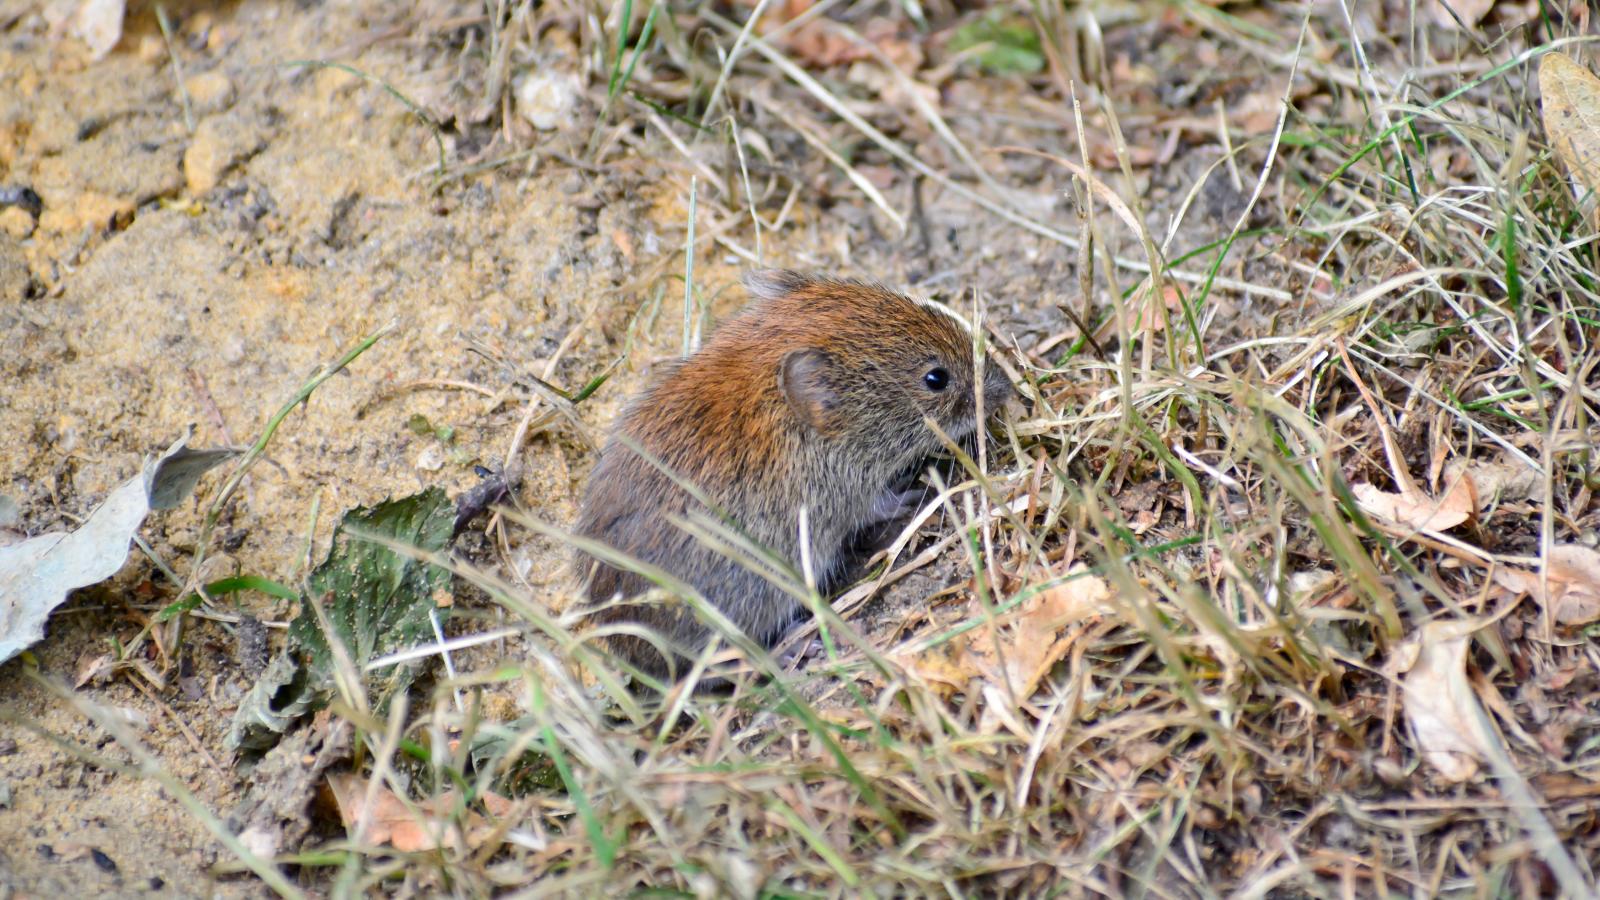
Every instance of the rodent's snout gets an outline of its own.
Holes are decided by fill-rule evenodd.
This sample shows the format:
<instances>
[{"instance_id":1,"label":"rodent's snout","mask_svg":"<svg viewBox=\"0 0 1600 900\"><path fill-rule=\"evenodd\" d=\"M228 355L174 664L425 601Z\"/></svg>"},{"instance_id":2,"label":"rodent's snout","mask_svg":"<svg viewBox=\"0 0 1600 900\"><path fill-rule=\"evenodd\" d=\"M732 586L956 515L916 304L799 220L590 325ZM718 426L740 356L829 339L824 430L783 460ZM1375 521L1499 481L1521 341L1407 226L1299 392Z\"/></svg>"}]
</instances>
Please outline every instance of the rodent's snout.
<instances>
[{"instance_id":1,"label":"rodent's snout","mask_svg":"<svg viewBox=\"0 0 1600 900\"><path fill-rule=\"evenodd\" d=\"M992 360L986 360L984 367L984 409L987 416L992 417L998 414L1002 408L1016 393L1003 368Z\"/></svg>"}]
</instances>

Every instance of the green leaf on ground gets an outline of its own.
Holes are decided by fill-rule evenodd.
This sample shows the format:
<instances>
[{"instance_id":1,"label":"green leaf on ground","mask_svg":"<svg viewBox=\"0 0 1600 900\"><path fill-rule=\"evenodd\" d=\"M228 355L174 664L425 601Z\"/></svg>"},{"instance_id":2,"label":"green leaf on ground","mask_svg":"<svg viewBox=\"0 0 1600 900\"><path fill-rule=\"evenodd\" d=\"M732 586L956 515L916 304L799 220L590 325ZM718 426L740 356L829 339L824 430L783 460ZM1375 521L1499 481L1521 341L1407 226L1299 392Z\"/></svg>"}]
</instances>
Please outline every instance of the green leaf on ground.
<instances>
[{"instance_id":1,"label":"green leaf on ground","mask_svg":"<svg viewBox=\"0 0 1600 900\"><path fill-rule=\"evenodd\" d=\"M1045 61L1037 31L1026 19L1007 15L1005 10L997 8L959 28L952 37L948 48L956 54L976 47L974 58L982 68L991 73L999 75L1033 73L1043 70Z\"/></svg>"},{"instance_id":2,"label":"green leaf on ground","mask_svg":"<svg viewBox=\"0 0 1600 900\"><path fill-rule=\"evenodd\" d=\"M307 588L320 601L336 642L344 647L356 669L364 670L367 662L433 639L430 611L437 610L442 621L448 610L449 570L417 557L443 551L451 538L455 509L442 489L432 488L419 494L348 511L337 528L327 558L308 576ZM310 602L303 602L301 613L290 623L284 657L268 668L273 677L262 677L240 706L227 742L233 748L261 749L271 745L298 717L325 705L334 694L334 656L331 642ZM415 662L399 663L366 673L366 689L378 709L409 685L418 667Z\"/></svg>"}]
</instances>

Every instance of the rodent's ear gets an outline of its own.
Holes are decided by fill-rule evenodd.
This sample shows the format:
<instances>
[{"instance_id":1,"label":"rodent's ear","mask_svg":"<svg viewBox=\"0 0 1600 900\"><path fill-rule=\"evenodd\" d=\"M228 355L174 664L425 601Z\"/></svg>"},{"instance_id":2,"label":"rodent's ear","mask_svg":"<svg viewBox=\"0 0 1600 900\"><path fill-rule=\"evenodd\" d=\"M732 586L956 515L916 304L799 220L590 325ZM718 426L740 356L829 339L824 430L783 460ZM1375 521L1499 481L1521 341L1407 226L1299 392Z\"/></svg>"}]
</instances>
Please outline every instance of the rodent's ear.
<instances>
[{"instance_id":1,"label":"rodent's ear","mask_svg":"<svg viewBox=\"0 0 1600 900\"><path fill-rule=\"evenodd\" d=\"M793 293L811 283L812 279L800 273L791 270L775 269L752 270L744 275L743 282L747 290L756 298L766 300L775 300Z\"/></svg>"},{"instance_id":2,"label":"rodent's ear","mask_svg":"<svg viewBox=\"0 0 1600 900\"><path fill-rule=\"evenodd\" d=\"M831 357L823 351L810 348L790 351L781 359L778 375L778 384L789 406L802 421L818 432L825 433L832 429L839 403L839 395L832 383L831 373L835 365Z\"/></svg>"}]
</instances>

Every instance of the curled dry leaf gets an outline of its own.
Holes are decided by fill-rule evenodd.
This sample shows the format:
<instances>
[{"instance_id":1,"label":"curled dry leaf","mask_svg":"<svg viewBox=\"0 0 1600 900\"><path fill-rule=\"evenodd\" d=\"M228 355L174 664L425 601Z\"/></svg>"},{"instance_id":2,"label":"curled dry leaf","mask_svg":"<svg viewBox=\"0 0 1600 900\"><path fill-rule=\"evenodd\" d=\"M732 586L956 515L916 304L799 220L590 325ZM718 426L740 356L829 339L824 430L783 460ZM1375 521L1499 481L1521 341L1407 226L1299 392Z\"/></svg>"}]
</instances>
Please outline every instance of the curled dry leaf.
<instances>
[{"instance_id":1,"label":"curled dry leaf","mask_svg":"<svg viewBox=\"0 0 1600 900\"><path fill-rule=\"evenodd\" d=\"M232 450L191 450L185 446L190 437L186 432L157 459L146 463L141 472L111 492L80 526L72 532L49 532L0 548L0 663L42 639L48 615L75 589L91 585L116 575L126 561L132 539L151 509L173 508L187 496L203 473L234 455Z\"/></svg>"},{"instance_id":2,"label":"curled dry leaf","mask_svg":"<svg viewBox=\"0 0 1600 900\"><path fill-rule=\"evenodd\" d=\"M1584 66L1561 53L1548 53L1541 58L1538 75L1544 126L1551 144L1572 179L1574 192L1582 202L1587 198L1592 207L1594 194L1600 193L1600 80Z\"/></svg>"},{"instance_id":3,"label":"curled dry leaf","mask_svg":"<svg viewBox=\"0 0 1600 900\"><path fill-rule=\"evenodd\" d=\"M1495 5L1495 0L1429 0L1428 5L1431 16L1435 23L1446 28L1469 29L1477 25Z\"/></svg>"},{"instance_id":4,"label":"curled dry leaf","mask_svg":"<svg viewBox=\"0 0 1600 900\"><path fill-rule=\"evenodd\" d=\"M1495 581L1512 593L1531 595L1546 606L1557 624L1572 627L1585 625L1600 620L1600 552L1582 546L1567 544L1552 548L1545 567L1548 595L1541 589L1540 572L1508 567L1495 570Z\"/></svg>"},{"instance_id":5,"label":"curled dry leaf","mask_svg":"<svg viewBox=\"0 0 1600 900\"><path fill-rule=\"evenodd\" d=\"M1358 504L1364 512L1390 523L1415 530L1442 531L1466 522L1475 515L1477 506L1476 492L1471 477L1464 475L1449 482L1443 497L1436 500L1419 490L1414 493L1397 493L1384 491L1370 484L1363 483L1354 485L1352 491Z\"/></svg>"},{"instance_id":6,"label":"curled dry leaf","mask_svg":"<svg viewBox=\"0 0 1600 900\"><path fill-rule=\"evenodd\" d=\"M459 848L464 829L467 847L476 847L493 832L493 827L475 812L469 810L459 818L459 826L449 818L458 805L458 794L453 789L431 799L408 805L385 786L380 785L373 793L364 836L366 842L376 845L386 844L401 852L431 851L444 846ZM329 776L328 782L343 824L348 828L354 827L365 810L370 780L349 772ZM509 814L513 804L497 795L485 794L485 806L498 815Z\"/></svg>"},{"instance_id":7,"label":"curled dry leaf","mask_svg":"<svg viewBox=\"0 0 1600 900\"><path fill-rule=\"evenodd\" d=\"M1412 640L1398 648L1392 665L1395 673L1404 673L1401 683L1405 715L1415 738L1420 755L1448 781L1461 782L1472 778L1490 754L1486 741L1497 740L1489 732L1486 716L1480 707L1466 675L1466 658L1471 635L1481 627L1481 622L1456 620L1428 622Z\"/></svg>"},{"instance_id":8,"label":"curled dry leaf","mask_svg":"<svg viewBox=\"0 0 1600 900\"><path fill-rule=\"evenodd\" d=\"M1540 486L1541 478L1539 471L1521 463L1488 461L1468 461L1456 459L1444 464L1443 471L1445 483L1450 484L1463 477L1470 477L1477 499L1477 513L1481 513L1496 502L1526 499Z\"/></svg>"},{"instance_id":9,"label":"curled dry leaf","mask_svg":"<svg viewBox=\"0 0 1600 900\"><path fill-rule=\"evenodd\" d=\"M87 651L79 656L74 681L74 688L81 688L88 684L101 685L109 681L114 670L115 660L109 653L95 655L92 651Z\"/></svg>"},{"instance_id":10,"label":"curled dry leaf","mask_svg":"<svg viewBox=\"0 0 1600 900\"><path fill-rule=\"evenodd\" d=\"M1079 565L1069 571L1069 580L1043 591L1026 601L1011 625L1009 639L1001 644L1006 656L1003 665L1006 677L1021 699L1030 696L1049 669L1065 655L1070 646L1070 639L1058 637L1065 625L1112 611L1110 590L1105 581ZM985 669L993 670L995 642L978 640L973 643L972 649Z\"/></svg>"},{"instance_id":11,"label":"curled dry leaf","mask_svg":"<svg viewBox=\"0 0 1600 900\"><path fill-rule=\"evenodd\" d=\"M979 680L986 701L984 728L992 732L1005 717L1000 713L1029 698L1050 669L1068 653L1074 637L1061 635L1062 629L1071 623L1113 611L1111 592L1105 581L1079 565L1069 571L1069 579L1032 597L1014 614L1001 620L995 628L979 627L939 648L931 649L905 661L911 671L928 683L963 690L975 679Z\"/></svg>"}]
</instances>

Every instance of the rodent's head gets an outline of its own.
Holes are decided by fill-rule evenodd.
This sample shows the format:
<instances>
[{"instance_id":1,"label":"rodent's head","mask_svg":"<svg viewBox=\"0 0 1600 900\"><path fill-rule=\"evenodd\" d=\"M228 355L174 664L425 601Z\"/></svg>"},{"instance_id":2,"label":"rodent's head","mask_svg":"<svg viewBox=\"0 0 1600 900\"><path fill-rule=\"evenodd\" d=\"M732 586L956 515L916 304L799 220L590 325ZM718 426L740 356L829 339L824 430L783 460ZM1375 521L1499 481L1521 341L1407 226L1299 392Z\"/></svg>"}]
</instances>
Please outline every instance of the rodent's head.
<instances>
[{"instance_id":1,"label":"rodent's head","mask_svg":"<svg viewBox=\"0 0 1600 900\"><path fill-rule=\"evenodd\" d=\"M938 437L925 425L924 417L933 419L949 437L960 442L978 431L975 377L981 370L984 415L996 413L1013 391L1000 368L985 360L980 368L974 365L972 334L955 314L931 304L918 302L879 286L814 278L787 271L767 270L749 274L744 282L758 302L741 323L764 333L766 351L776 357L777 390L803 425L822 436L857 443L897 468L916 458L943 449Z\"/></svg>"}]
</instances>

